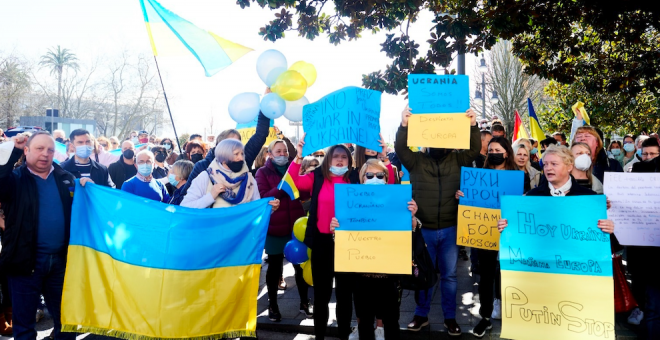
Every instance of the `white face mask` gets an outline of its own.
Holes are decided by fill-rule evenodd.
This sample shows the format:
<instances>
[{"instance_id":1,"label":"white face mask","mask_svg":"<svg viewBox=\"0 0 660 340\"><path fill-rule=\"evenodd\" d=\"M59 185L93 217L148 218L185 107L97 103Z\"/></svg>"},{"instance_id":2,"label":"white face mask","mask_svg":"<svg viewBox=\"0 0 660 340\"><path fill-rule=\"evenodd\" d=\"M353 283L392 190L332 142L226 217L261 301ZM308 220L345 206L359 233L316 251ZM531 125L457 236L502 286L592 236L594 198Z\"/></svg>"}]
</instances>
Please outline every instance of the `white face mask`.
<instances>
[{"instance_id":1,"label":"white face mask","mask_svg":"<svg viewBox=\"0 0 660 340\"><path fill-rule=\"evenodd\" d=\"M590 168L592 164L590 156L586 154L583 154L575 158L575 166L578 170L582 171L586 171Z\"/></svg>"}]
</instances>

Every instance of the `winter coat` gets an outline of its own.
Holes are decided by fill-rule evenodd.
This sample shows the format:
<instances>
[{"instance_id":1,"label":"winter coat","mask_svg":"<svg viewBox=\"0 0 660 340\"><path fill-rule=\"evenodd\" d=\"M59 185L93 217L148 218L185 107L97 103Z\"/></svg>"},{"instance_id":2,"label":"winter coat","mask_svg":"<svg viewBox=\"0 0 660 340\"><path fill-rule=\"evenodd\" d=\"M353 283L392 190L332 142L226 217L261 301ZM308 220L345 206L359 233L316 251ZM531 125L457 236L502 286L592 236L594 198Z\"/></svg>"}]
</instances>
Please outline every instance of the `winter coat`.
<instances>
[{"instance_id":1,"label":"winter coat","mask_svg":"<svg viewBox=\"0 0 660 340\"><path fill-rule=\"evenodd\" d=\"M401 162L410 173L410 181L413 191L413 198L418 206L417 218L422 222L423 228L434 229L442 229L457 225L457 218L458 202L455 198L456 192L460 187L461 166L470 167L480 153L481 147L481 136L478 126L470 126L470 150L455 150L440 159L435 159L423 152L413 152L407 146L408 127L400 126L396 135L395 150Z\"/></svg>"},{"instance_id":2,"label":"winter coat","mask_svg":"<svg viewBox=\"0 0 660 340\"><path fill-rule=\"evenodd\" d=\"M297 219L306 215L306 214L299 199L293 201L286 192L277 189L283 177L272 162L272 159L268 159L263 167L259 168L256 174L256 179L259 192L262 198L267 197L273 197L280 200L280 206L276 211L271 214L268 231L268 235L275 236L283 236L290 235L293 229L293 225ZM309 194L302 192L300 198L304 200L309 198Z\"/></svg>"},{"instance_id":3,"label":"winter coat","mask_svg":"<svg viewBox=\"0 0 660 340\"><path fill-rule=\"evenodd\" d=\"M5 223L6 227L2 235L2 250L0 254L0 272L12 275L30 275L34 270L36 262L37 248L37 239L39 210L39 195L36 181L25 164L14 170L13 167L23 154L23 150L14 148L8 162L0 167L0 201L6 217ZM57 164L53 164L54 169L52 174L55 178L60 197L55 197L51 199L60 199L64 210L66 236L64 240L69 241L70 226L73 197L72 193L75 186L75 177Z\"/></svg>"}]
</instances>

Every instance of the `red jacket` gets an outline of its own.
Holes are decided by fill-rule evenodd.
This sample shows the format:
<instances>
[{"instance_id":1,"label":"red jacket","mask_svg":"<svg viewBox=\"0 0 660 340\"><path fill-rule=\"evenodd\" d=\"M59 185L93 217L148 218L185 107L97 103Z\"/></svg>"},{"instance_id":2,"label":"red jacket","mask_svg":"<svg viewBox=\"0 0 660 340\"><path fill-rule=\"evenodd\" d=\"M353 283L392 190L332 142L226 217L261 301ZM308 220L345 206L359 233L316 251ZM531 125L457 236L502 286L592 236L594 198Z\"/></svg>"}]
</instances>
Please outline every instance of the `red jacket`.
<instances>
[{"instance_id":1,"label":"red jacket","mask_svg":"<svg viewBox=\"0 0 660 340\"><path fill-rule=\"evenodd\" d=\"M309 199L309 194L301 192L299 200L292 200L287 193L277 188L283 177L272 163L272 159L268 159L263 167L259 168L255 176L260 194L262 198L269 197L273 197L280 200L280 207L271 215L268 232L268 235L277 236L281 236L290 235L293 229L293 224L297 219L306 215L301 203L300 199L304 200Z\"/></svg>"}]
</instances>

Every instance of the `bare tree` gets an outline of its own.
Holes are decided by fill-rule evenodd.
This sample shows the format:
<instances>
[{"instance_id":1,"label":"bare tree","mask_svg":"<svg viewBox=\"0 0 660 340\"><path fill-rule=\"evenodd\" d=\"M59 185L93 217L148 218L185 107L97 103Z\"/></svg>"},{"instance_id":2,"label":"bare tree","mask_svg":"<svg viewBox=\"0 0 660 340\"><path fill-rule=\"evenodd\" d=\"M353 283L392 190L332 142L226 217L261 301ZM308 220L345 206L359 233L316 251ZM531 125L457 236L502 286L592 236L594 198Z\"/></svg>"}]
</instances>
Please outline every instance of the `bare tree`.
<instances>
[{"instance_id":1,"label":"bare tree","mask_svg":"<svg viewBox=\"0 0 660 340\"><path fill-rule=\"evenodd\" d=\"M486 82L486 91L484 95L486 102L486 110L488 118L496 116L503 121L508 135L512 134L515 121L515 109L522 117L528 117L527 98L531 98L534 103L543 95L543 88L547 82L538 77L525 74L523 63L511 53L511 43L507 41L501 41L494 46L489 55L489 68L485 74ZM492 103L492 92L497 91L498 99L497 105ZM473 107L480 115L482 111L482 105L473 105ZM477 69L476 74L481 74ZM527 122L527 118L522 121Z\"/></svg>"},{"instance_id":2,"label":"bare tree","mask_svg":"<svg viewBox=\"0 0 660 340\"><path fill-rule=\"evenodd\" d=\"M29 76L24 64L21 64L17 58L11 56L3 60L0 60L0 110L6 119L6 127L8 128L14 125L19 115L24 112L22 102L29 94L31 87Z\"/></svg>"}]
</instances>

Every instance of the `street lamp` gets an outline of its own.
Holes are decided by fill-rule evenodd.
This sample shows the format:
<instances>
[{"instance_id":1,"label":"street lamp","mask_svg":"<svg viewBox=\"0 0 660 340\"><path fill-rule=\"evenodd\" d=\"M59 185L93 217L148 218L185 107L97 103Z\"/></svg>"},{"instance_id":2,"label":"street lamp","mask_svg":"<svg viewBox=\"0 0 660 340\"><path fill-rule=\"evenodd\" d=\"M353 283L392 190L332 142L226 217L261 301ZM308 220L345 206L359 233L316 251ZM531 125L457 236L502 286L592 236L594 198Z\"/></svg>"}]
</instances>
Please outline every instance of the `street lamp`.
<instances>
[{"instance_id":1,"label":"street lamp","mask_svg":"<svg viewBox=\"0 0 660 340\"><path fill-rule=\"evenodd\" d=\"M487 67L486 61L483 54L480 60L479 70L481 71L482 77L482 83L477 82L477 89L475 93L475 102L482 105L482 119L485 119L485 113L486 111L485 102L486 84L490 85L493 83L485 83L485 74L488 70L488 65ZM496 104L500 101L496 91L492 91L492 96L490 100L492 104ZM481 91L479 90L479 86L481 86Z\"/></svg>"}]
</instances>

